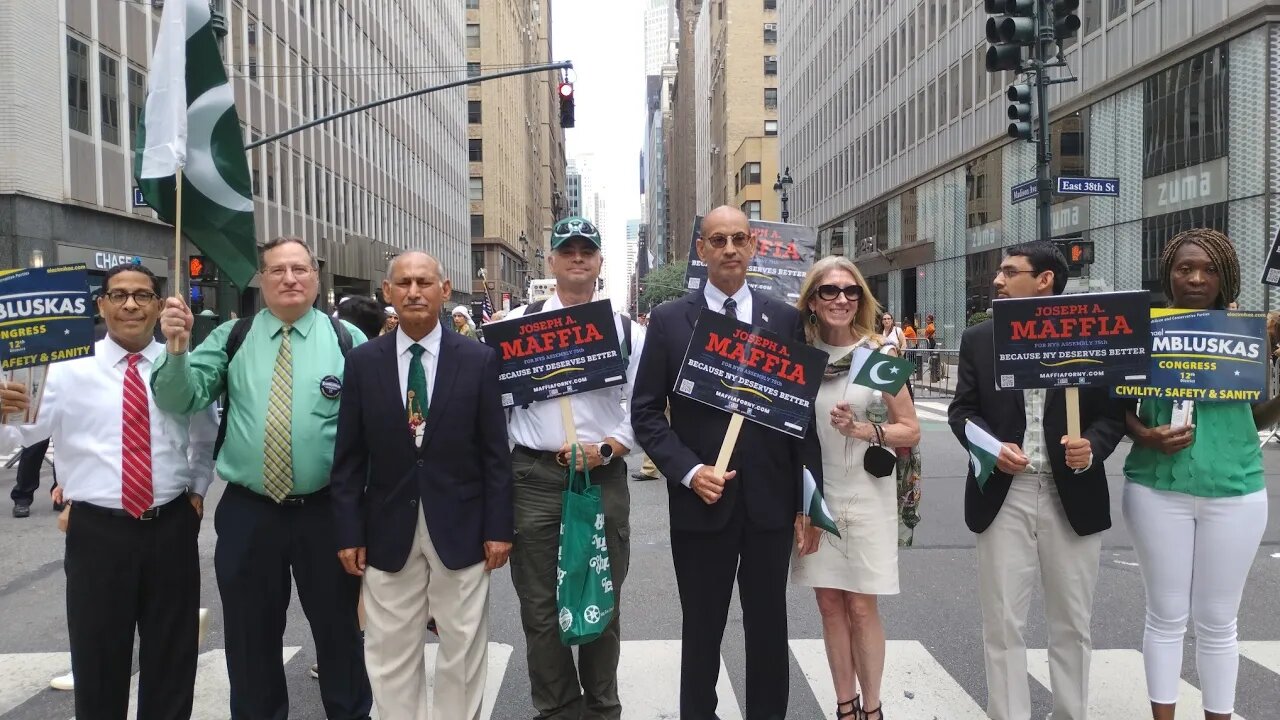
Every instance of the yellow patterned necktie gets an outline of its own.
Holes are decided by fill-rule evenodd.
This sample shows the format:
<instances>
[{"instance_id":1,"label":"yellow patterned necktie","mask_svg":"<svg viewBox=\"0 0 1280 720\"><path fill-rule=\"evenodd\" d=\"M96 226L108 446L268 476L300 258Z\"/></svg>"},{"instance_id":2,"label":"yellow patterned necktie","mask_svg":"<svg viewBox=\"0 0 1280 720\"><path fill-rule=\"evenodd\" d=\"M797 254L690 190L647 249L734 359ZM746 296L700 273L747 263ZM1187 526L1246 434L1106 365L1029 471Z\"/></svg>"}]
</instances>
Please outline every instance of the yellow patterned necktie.
<instances>
[{"instance_id":1,"label":"yellow patterned necktie","mask_svg":"<svg viewBox=\"0 0 1280 720\"><path fill-rule=\"evenodd\" d=\"M281 341L274 368L268 404L264 449L264 489L267 495L279 503L292 491L293 479L291 435L292 385L291 325L284 323L281 333Z\"/></svg>"}]
</instances>

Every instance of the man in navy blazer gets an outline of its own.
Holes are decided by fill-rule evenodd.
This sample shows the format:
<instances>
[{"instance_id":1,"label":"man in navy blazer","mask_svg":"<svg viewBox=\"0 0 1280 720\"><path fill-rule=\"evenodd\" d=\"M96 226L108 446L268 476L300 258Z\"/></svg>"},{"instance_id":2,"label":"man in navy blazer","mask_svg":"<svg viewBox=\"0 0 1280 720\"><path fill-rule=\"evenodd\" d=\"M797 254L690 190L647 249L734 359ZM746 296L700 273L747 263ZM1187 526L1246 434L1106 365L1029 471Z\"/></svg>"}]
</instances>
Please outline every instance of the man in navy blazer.
<instances>
[{"instance_id":1,"label":"man in navy blazer","mask_svg":"<svg viewBox=\"0 0 1280 720\"><path fill-rule=\"evenodd\" d=\"M632 396L632 426L639 443L668 480L672 553L683 613L680 716L686 720L715 720L716 688L720 665L720 648L736 577L746 630L747 714L748 720L783 720L786 716L790 674L787 641L786 587L793 535L804 553L816 548L801 512L803 467L808 466L821 485L821 455L815 432L800 440L749 421L744 423L726 473L719 475L714 467L731 415L675 393L674 384L699 315L706 307L789 338L804 340L800 315L795 308L746 286L746 270L756 250L747 217L737 208L726 206L715 209L703 219L696 249L708 268L708 286L652 310Z\"/></svg>"},{"instance_id":2,"label":"man in navy blazer","mask_svg":"<svg viewBox=\"0 0 1280 720\"><path fill-rule=\"evenodd\" d=\"M457 334L439 323L440 310L452 291L438 261L422 252L399 254L389 266L382 290L399 314L399 329L355 348L347 355L331 484L332 501L337 520L338 554L347 572L364 578L362 593L367 617L365 651L375 702L381 717L424 720L428 717L426 673L423 650L429 617L436 617L440 638L434 685L434 718L479 720L486 670L489 573L506 563L514 535L512 476L505 417L498 390L498 355L489 347Z\"/></svg>"}]
</instances>

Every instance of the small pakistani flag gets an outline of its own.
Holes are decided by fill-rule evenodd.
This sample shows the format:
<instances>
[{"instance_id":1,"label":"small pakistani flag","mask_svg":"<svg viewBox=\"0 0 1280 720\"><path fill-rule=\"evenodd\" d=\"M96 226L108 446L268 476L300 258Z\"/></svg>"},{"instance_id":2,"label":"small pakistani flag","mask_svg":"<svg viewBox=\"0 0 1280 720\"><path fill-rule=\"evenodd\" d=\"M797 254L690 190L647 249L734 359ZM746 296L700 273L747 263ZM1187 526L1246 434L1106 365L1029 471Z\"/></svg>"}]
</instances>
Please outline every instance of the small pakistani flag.
<instances>
[{"instance_id":1,"label":"small pakistani flag","mask_svg":"<svg viewBox=\"0 0 1280 720\"><path fill-rule=\"evenodd\" d=\"M851 366L851 382L883 392L891 396L896 394L905 385L915 367L911 361L882 353L872 353L856 370ZM860 359L855 356L853 362L856 366Z\"/></svg>"},{"instance_id":2,"label":"small pakistani flag","mask_svg":"<svg viewBox=\"0 0 1280 720\"><path fill-rule=\"evenodd\" d=\"M212 24L208 0L171 0L164 5L150 68L144 114L136 137L133 174L148 205L166 222L176 222L176 176L181 168L183 181L181 230L238 288L245 289L256 271L257 263L251 180L233 94L225 72Z\"/></svg>"},{"instance_id":3,"label":"small pakistani flag","mask_svg":"<svg viewBox=\"0 0 1280 720\"><path fill-rule=\"evenodd\" d=\"M803 471L804 488L803 493L803 506L805 510L805 514L809 516L812 525L840 538L840 533L833 518L832 514L816 484L816 480L806 466Z\"/></svg>"},{"instance_id":4,"label":"small pakistani flag","mask_svg":"<svg viewBox=\"0 0 1280 720\"><path fill-rule=\"evenodd\" d=\"M968 445L970 461L975 480L980 489L984 489L987 481L996 465L996 461L1002 449L1002 443L971 420L966 420L965 427L965 434Z\"/></svg>"}]
</instances>

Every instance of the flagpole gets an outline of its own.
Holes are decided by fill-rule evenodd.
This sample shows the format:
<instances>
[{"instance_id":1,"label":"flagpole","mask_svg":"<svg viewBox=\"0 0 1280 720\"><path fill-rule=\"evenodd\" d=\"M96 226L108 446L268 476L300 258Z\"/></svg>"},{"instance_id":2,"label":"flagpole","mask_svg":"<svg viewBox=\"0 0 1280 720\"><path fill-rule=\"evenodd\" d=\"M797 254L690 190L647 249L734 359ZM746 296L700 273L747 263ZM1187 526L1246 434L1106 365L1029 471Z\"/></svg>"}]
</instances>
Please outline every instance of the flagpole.
<instances>
[{"instance_id":1,"label":"flagpole","mask_svg":"<svg viewBox=\"0 0 1280 720\"><path fill-rule=\"evenodd\" d=\"M176 168L175 181L175 191L174 253L173 266L174 290L175 297L182 300L183 296L182 289L182 281L183 275L181 271L182 239L183 181L183 169L181 165ZM168 342L168 351L175 354L182 351L177 340L173 339Z\"/></svg>"}]
</instances>

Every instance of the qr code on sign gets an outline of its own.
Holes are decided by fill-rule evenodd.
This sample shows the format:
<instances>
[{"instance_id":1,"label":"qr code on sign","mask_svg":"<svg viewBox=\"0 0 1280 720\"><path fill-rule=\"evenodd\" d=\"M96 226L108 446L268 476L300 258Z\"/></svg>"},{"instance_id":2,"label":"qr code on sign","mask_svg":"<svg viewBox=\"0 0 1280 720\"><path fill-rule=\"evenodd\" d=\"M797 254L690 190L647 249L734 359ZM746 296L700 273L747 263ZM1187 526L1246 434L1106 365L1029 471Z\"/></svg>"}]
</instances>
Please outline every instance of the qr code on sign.
<instances>
[{"instance_id":1,"label":"qr code on sign","mask_svg":"<svg viewBox=\"0 0 1280 720\"><path fill-rule=\"evenodd\" d=\"M692 277L688 279L687 284L688 289L699 289L701 284L700 278Z\"/></svg>"},{"instance_id":2,"label":"qr code on sign","mask_svg":"<svg viewBox=\"0 0 1280 720\"><path fill-rule=\"evenodd\" d=\"M1280 269L1271 268L1267 270L1266 281L1269 284L1280 284Z\"/></svg>"},{"instance_id":3,"label":"qr code on sign","mask_svg":"<svg viewBox=\"0 0 1280 720\"><path fill-rule=\"evenodd\" d=\"M680 392L685 394L692 393L694 388L694 382L690 379L685 379L681 381L680 388Z\"/></svg>"},{"instance_id":4,"label":"qr code on sign","mask_svg":"<svg viewBox=\"0 0 1280 720\"><path fill-rule=\"evenodd\" d=\"M1014 376L1010 374L1005 374L1000 376L1000 388L1010 388L1014 386Z\"/></svg>"},{"instance_id":5,"label":"qr code on sign","mask_svg":"<svg viewBox=\"0 0 1280 720\"><path fill-rule=\"evenodd\" d=\"M503 407L509 407L514 404L513 395L512 393L503 393L501 396L501 402Z\"/></svg>"}]
</instances>

